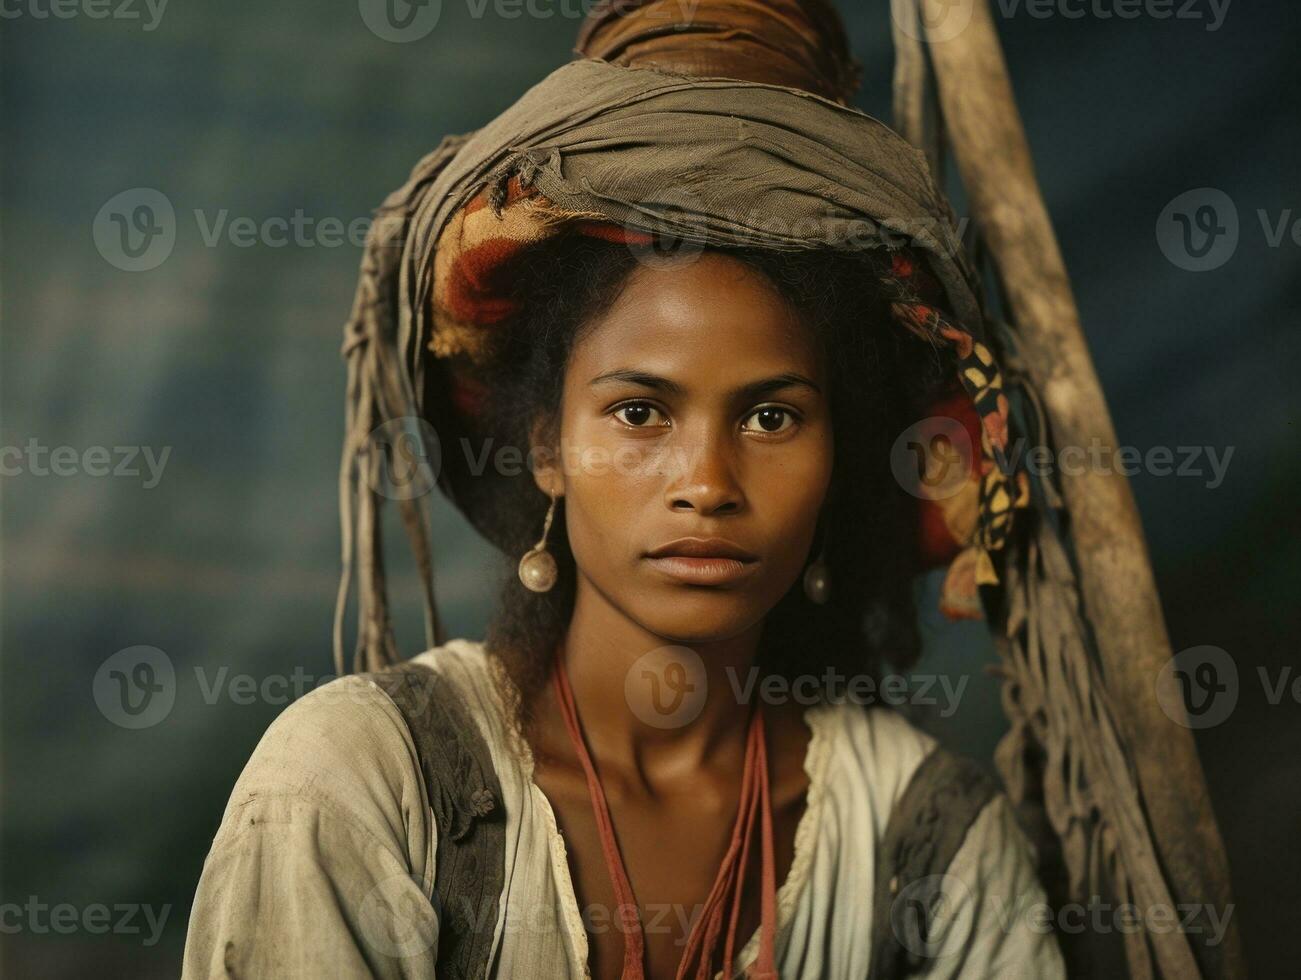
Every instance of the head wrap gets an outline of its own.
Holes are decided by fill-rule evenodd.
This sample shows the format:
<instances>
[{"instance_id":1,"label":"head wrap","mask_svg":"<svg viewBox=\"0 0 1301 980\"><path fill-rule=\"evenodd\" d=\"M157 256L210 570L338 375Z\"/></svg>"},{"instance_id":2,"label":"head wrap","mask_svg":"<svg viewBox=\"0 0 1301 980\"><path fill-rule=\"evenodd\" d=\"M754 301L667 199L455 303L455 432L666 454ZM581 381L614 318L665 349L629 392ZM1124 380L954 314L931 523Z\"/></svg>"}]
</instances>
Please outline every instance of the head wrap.
<instances>
[{"instance_id":1,"label":"head wrap","mask_svg":"<svg viewBox=\"0 0 1301 980\"><path fill-rule=\"evenodd\" d=\"M992 557L1007 538L1013 506L1025 499L1025 488L999 463L1008 440L1008 406L1001 374L987 340L976 278L956 234L952 212L934 183L923 154L871 116L803 87L732 77L702 77L665 67L582 58L555 70L495 119L473 133L447 137L382 205L366 245L358 291L344 345L349 371L348 429L341 475L345 566L335 630L336 656L341 656L341 627L356 533L360 582L359 668L396 660L384 596L375 472L383 465L369 434L389 420L421 416L441 440L481 436L474 367L492 356L493 328L515 312L507 291L511 258L567 227L636 244L657 236L701 246L754 246L777 250L876 250L891 257L880 280L898 325L950 351L955 372L980 419L981 454L971 483L979 514L967 545L968 579L987 584L998 581ZM438 485L481 532L490 533L482 517L497 473L471 473L462 454L445 454ZM412 500L399 500L425 583L430 639L438 640L424 515ZM607 10L599 7L584 34L629 60L639 32L610 32ZM826 76L816 48L795 43L796 56L764 72L792 79ZM805 25L825 4L773 3L770 17L799 13ZM832 82L821 87L840 95L852 68L832 55Z\"/></svg>"}]
</instances>

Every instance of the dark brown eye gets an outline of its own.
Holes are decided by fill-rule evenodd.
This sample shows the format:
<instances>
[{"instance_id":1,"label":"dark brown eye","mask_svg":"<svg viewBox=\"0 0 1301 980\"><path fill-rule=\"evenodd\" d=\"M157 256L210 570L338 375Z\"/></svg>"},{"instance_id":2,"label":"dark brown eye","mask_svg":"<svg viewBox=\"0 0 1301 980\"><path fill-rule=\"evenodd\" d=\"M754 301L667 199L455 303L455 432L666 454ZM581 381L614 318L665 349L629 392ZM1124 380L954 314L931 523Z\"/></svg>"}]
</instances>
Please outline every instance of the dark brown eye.
<instances>
[{"instance_id":1,"label":"dark brown eye","mask_svg":"<svg viewBox=\"0 0 1301 980\"><path fill-rule=\"evenodd\" d=\"M756 430L752 428L748 431L760 431L771 434L784 431L795 422L792 414L789 410L776 406L763 406L748 416L747 420L754 419L758 421L759 429Z\"/></svg>"},{"instance_id":2,"label":"dark brown eye","mask_svg":"<svg viewBox=\"0 0 1301 980\"><path fill-rule=\"evenodd\" d=\"M625 405L615 410L614 415L626 424L635 427L650 427L648 424L652 418L661 414L657 408L647 402L634 402Z\"/></svg>"}]
</instances>

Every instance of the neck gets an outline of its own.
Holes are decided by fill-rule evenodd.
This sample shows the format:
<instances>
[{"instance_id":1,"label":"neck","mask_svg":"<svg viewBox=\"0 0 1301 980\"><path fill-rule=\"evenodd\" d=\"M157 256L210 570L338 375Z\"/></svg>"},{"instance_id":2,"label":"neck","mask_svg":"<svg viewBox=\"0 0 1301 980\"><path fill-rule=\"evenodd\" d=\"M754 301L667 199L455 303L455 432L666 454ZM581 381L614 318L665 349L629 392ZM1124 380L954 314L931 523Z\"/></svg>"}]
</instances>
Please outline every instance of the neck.
<instances>
[{"instance_id":1,"label":"neck","mask_svg":"<svg viewBox=\"0 0 1301 980\"><path fill-rule=\"evenodd\" d=\"M735 772L740 766L752 704L737 697L737 689L746 690L757 655L762 622L733 637L705 642L661 636L639 625L613 606L580 574L573 615L559 651L566 670L580 722L589 750L603 768L615 767L647 788L689 777L708 765L725 765ZM555 699L550 683L544 697ZM752 699L758 687L749 687Z\"/></svg>"}]
</instances>

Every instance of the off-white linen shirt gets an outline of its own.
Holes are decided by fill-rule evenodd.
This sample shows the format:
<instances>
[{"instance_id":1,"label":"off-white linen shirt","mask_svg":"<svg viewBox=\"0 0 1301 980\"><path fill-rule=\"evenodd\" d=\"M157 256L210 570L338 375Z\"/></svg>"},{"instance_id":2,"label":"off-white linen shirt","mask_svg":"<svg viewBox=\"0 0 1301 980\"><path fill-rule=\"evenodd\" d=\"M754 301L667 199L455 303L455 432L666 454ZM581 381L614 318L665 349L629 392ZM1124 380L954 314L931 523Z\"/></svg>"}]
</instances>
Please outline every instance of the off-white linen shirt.
<instances>
[{"instance_id":1,"label":"off-white linen shirt","mask_svg":"<svg viewBox=\"0 0 1301 980\"><path fill-rule=\"evenodd\" d=\"M236 783L198 884L184 955L183 979L433 978L439 919L429 900L436 858L435 828L415 747L399 710L383 691L363 677L332 680L294 703L269 727ZM793 862L778 891L777 965L783 980L862 980L868 974L875 860L891 808L935 742L891 710L871 710L849 701L809 706L804 715L812 733L804 764L809 780L806 807L797 827ZM481 643L458 638L415 658L450 679L481 728L500 782L506 825L505 868L489 974L490 978L587 978L588 940L553 809L532 778L532 754L510 721ZM1050 979L1065 976L1058 945L1047 927L1031 849L1001 792L981 811L951 866L932 930L929 977ZM753 961L757 951L757 930L737 956L738 972ZM617 928L590 917L591 928Z\"/></svg>"}]
</instances>

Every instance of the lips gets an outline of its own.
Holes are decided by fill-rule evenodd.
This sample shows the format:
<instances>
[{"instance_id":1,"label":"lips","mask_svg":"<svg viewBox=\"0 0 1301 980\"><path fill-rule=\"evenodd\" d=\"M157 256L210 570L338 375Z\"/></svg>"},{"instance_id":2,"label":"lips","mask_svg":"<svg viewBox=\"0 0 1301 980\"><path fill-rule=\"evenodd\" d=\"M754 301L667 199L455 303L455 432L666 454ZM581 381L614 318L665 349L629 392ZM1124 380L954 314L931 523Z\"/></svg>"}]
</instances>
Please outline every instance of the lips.
<instances>
[{"instance_id":1,"label":"lips","mask_svg":"<svg viewBox=\"0 0 1301 980\"><path fill-rule=\"evenodd\" d=\"M758 557L733 543L719 538L683 538L663 545L646 554L647 561L660 572L670 578L686 584L703 585L721 585L733 583L746 578L758 568Z\"/></svg>"},{"instance_id":2,"label":"lips","mask_svg":"<svg viewBox=\"0 0 1301 980\"><path fill-rule=\"evenodd\" d=\"M688 537L669 542L647 553L648 558L680 557L695 558L726 558L744 562L757 562L757 556L722 538L700 538Z\"/></svg>"}]
</instances>

